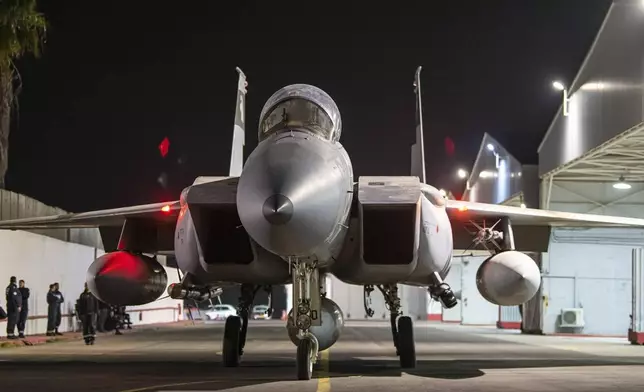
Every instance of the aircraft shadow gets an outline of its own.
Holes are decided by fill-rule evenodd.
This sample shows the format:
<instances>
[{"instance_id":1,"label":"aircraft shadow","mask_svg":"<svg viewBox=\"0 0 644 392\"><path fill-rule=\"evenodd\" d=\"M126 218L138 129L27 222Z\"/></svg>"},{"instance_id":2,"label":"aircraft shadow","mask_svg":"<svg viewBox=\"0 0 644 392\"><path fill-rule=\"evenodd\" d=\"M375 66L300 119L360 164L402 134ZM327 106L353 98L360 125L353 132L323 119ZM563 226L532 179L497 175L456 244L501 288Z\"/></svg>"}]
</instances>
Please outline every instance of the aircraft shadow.
<instances>
[{"instance_id":1,"label":"aircraft shadow","mask_svg":"<svg viewBox=\"0 0 644 392\"><path fill-rule=\"evenodd\" d=\"M29 378L35 374L45 377L49 374L63 375L67 374L82 391L90 385L97 390L122 390L124 386L118 381L129 380L128 388L140 388L154 386L173 386L173 390L186 389L195 389L196 385L209 390L216 390L286 381L295 381L294 360L253 358L244 361L239 368L224 368L219 361L160 361L128 361L125 357L123 362L113 360L102 362L74 361L57 362L47 361L9 362L0 362L0 374L11 374L12 378L3 380L3 387L9 388L13 386L30 389ZM433 379L469 379L483 376L488 369L552 368L565 367L613 366L643 366L643 362L633 358L588 358L557 360L549 359L528 360L506 359L462 360L428 360L418 361L415 369L400 369L398 360L347 359L331 359L328 370L322 370L318 364L314 372L314 379L321 378L339 379L353 376L370 377L400 377L403 372L411 375ZM69 385L60 385L61 390L69 391ZM52 392L58 387L52 384Z\"/></svg>"},{"instance_id":2,"label":"aircraft shadow","mask_svg":"<svg viewBox=\"0 0 644 392\"><path fill-rule=\"evenodd\" d=\"M509 359L464 360L457 359L453 360L418 360L415 369L401 369L398 361L390 360L386 361L380 360L346 360L334 361L330 363L328 372L318 371L313 375L317 377L327 377L331 378L356 376L371 377L399 377L404 373L420 377L440 379L466 379L480 377L485 375L485 370L496 369L517 369L603 366L643 366L642 362L636 362L631 358L624 358L623 361L600 359L564 359L560 360L546 359L525 360ZM625 362L629 360L633 362Z\"/></svg>"}]
</instances>

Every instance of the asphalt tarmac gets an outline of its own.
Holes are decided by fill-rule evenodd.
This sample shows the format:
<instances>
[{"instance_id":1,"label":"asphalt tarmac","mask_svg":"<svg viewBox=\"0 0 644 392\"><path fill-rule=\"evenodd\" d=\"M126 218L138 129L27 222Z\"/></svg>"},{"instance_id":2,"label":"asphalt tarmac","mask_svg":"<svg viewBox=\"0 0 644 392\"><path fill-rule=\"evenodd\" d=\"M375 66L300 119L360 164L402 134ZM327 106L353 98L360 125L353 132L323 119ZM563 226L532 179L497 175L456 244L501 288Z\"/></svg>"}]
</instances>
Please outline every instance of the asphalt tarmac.
<instances>
[{"instance_id":1,"label":"asphalt tarmac","mask_svg":"<svg viewBox=\"0 0 644 392\"><path fill-rule=\"evenodd\" d=\"M122 336L98 336L95 346L86 346L79 340L28 347L0 349L0 379L2 390L41 391L110 391L115 392L154 391L233 391L354 392L360 390L393 392L402 391L576 391L641 391L644 386L644 346L630 346L625 339L571 338L524 336L488 328L472 328L417 321L415 330L418 364L416 369L404 372L400 370L387 323L376 321L348 322L338 343L323 354L314 374L314 379L309 381L295 381L295 347L288 339L282 321L251 321L245 355L240 368L224 368L221 364L221 343L223 324L178 325L128 331Z\"/></svg>"}]
</instances>

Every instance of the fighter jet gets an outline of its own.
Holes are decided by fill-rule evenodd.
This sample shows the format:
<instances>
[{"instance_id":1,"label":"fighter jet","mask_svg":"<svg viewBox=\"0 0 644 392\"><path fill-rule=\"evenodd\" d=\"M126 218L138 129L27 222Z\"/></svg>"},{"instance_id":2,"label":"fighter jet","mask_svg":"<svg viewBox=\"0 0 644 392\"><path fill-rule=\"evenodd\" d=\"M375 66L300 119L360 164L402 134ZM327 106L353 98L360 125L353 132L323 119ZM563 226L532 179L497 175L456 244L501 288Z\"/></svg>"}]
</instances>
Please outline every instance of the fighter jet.
<instances>
[{"instance_id":1,"label":"fighter jet","mask_svg":"<svg viewBox=\"0 0 644 392\"><path fill-rule=\"evenodd\" d=\"M89 212L0 222L1 230L99 227L107 253L93 262L88 271L88 285L94 296L113 305L139 305L157 300L166 289L172 298L203 300L218 296L226 285L241 285L238 315L226 319L222 350L224 366L237 367L244 353L249 315L256 291L278 285L293 284L293 308L289 313L285 327L296 348L297 379L310 379L320 351L328 349L338 340L345 321L341 309L324 292L326 277L331 273L344 282L365 286L365 300L377 287L384 296L390 315L393 343L402 368L415 368L416 361L412 319L402 313L397 283L422 287L447 309L458 303L446 279L454 250L484 245L492 253L477 272L476 284L482 296L495 305L523 305L535 295L541 283L539 267L524 251L546 252L552 226L644 226L644 220L519 208L445 199L438 189L426 183L420 75L421 67L415 73L416 142L412 148L410 174L398 176L361 176L355 182L350 156L340 143L342 122L338 106L326 92L309 84L293 84L276 91L266 102L259 117L258 144L244 163L246 77L240 69L229 176L223 177L198 177L176 201ZM155 256L173 253L182 276L180 283L167 286L167 275ZM110 240L115 229L120 233Z\"/></svg>"}]
</instances>

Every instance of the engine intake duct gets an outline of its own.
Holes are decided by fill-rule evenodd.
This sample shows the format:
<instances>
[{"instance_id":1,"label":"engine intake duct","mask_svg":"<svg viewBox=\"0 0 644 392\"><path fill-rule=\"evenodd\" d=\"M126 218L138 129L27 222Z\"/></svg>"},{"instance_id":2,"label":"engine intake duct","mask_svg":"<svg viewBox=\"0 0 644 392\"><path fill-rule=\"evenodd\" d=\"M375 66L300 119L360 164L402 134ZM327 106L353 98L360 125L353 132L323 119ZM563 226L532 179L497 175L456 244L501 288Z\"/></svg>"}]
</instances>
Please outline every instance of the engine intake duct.
<instances>
[{"instance_id":1,"label":"engine intake duct","mask_svg":"<svg viewBox=\"0 0 644 392\"><path fill-rule=\"evenodd\" d=\"M239 218L236 203L237 178L231 178L192 186L188 191L186 199L203 255L204 260L206 264L250 264L254 258L250 243L250 239Z\"/></svg>"},{"instance_id":2,"label":"engine intake duct","mask_svg":"<svg viewBox=\"0 0 644 392\"><path fill-rule=\"evenodd\" d=\"M404 264L410 264L414 262L415 232L418 225L418 212L420 204L420 183L418 177L368 177L364 176L359 178L358 191L358 196L362 225L363 259L365 263L381 265Z\"/></svg>"}]
</instances>

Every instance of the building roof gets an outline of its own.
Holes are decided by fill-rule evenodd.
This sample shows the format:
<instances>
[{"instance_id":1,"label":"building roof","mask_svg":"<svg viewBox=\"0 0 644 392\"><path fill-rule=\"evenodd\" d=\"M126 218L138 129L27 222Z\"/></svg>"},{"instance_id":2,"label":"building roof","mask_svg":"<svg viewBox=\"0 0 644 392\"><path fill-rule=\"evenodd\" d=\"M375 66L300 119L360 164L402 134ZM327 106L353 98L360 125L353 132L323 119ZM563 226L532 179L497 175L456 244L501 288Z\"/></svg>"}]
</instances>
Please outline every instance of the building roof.
<instances>
[{"instance_id":1,"label":"building roof","mask_svg":"<svg viewBox=\"0 0 644 392\"><path fill-rule=\"evenodd\" d=\"M627 181L636 182L644 182L644 121L628 130L614 137L602 144L588 151L582 155L542 175L541 178L554 177L559 180L570 181L595 182L615 182L623 175Z\"/></svg>"}]
</instances>

